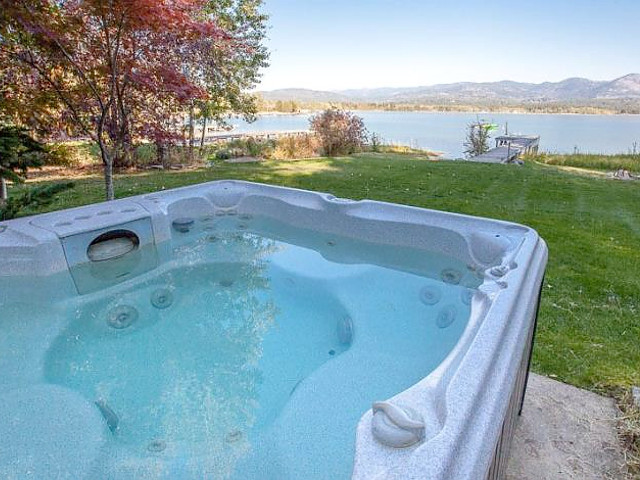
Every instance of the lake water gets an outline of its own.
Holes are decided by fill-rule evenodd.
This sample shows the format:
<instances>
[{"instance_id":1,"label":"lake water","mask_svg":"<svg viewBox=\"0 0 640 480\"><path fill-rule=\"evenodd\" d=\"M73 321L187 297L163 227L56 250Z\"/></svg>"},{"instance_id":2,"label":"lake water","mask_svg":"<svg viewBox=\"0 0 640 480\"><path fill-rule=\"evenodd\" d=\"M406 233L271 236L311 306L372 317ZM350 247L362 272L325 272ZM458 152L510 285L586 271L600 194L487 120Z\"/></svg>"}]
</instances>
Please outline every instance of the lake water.
<instances>
[{"instance_id":1,"label":"lake water","mask_svg":"<svg viewBox=\"0 0 640 480\"><path fill-rule=\"evenodd\" d=\"M362 117L369 132L374 132L381 136L385 143L393 143L434 150L441 152L447 157L455 158L463 155L463 143L467 126L478 118L499 125L499 129L493 135L502 134L507 124L510 133L540 135L541 149L548 152L563 153L571 153L577 150L582 153L627 153L632 149L634 141L640 143L640 115L572 115L487 113L479 115L472 113L404 112L361 111L356 113ZM232 122L238 132L255 131L296 130L307 129L309 125L307 113L297 115L269 115L260 117L257 121L251 124L238 120Z\"/></svg>"}]
</instances>

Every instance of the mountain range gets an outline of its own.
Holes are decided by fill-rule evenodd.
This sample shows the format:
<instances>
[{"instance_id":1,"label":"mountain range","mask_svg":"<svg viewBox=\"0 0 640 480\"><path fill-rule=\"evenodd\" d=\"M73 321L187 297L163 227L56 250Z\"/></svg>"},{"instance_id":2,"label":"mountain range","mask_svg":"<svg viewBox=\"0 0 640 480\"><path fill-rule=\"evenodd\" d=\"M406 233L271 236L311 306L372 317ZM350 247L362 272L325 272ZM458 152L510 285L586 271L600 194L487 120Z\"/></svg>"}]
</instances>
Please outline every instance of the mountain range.
<instances>
[{"instance_id":1,"label":"mountain range","mask_svg":"<svg viewBox=\"0 0 640 480\"><path fill-rule=\"evenodd\" d=\"M640 99L640 74L632 73L610 81L597 81L581 78L570 78L558 82L528 83L505 81L479 83L465 82L415 87L352 89L332 91L323 91L295 88L259 92L264 99L275 101L324 102L408 103L436 101L455 102L476 102L499 101L522 102L554 102L620 99Z\"/></svg>"}]
</instances>

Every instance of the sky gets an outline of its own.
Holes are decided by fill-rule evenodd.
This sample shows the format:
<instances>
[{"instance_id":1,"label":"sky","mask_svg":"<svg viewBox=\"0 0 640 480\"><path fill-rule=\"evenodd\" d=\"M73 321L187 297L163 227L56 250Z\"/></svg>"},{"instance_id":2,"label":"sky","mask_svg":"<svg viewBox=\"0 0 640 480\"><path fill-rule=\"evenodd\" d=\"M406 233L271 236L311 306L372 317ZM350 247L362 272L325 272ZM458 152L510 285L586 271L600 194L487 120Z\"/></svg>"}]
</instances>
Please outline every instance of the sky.
<instances>
[{"instance_id":1,"label":"sky","mask_svg":"<svg viewBox=\"0 0 640 480\"><path fill-rule=\"evenodd\" d=\"M270 65L264 72L259 89L304 88L323 90L362 88L419 86L464 81L474 82L508 80L531 82L557 81L571 77L583 77L595 80L610 80L629 73L640 73L640 35L637 31L640 17L640 0L339 0L264 0L264 11L270 15L267 45L271 52Z\"/></svg>"}]
</instances>

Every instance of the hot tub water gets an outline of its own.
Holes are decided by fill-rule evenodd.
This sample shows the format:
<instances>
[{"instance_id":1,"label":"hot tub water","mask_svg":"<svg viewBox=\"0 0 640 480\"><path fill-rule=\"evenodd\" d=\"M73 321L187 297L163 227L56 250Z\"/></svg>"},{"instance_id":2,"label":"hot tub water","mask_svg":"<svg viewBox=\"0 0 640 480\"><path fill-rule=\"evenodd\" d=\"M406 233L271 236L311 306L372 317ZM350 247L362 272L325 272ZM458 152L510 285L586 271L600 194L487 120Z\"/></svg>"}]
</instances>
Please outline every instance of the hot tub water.
<instances>
[{"instance_id":1,"label":"hot tub water","mask_svg":"<svg viewBox=\"0 0 640 480\"><path fill-rule=\"evenodd\" d=\"M454 283L378 266L351 262L349 240L336 238L327 245L342 258L332 262L316 251L249 232L246 220L219 220L215 228L179 232L174 265L160 274L153 273L89 298L70 299L66 308L74 318L54 343L46 356L46 381L80 392L89 401L100 402L117 416L117 426L108 438L104 454L94 468L109 478L279 478L350 478L357 421L374 401L387 398L419 381L442 362L465 328L470 306L462 298L473 289L459 284L465 268L452 258L442 277ZM465 284L478 281L468 273ZM263 220L251 220L257 228ZM399 254L388 248L389 256Z\"/></svg>"}]
</instances>

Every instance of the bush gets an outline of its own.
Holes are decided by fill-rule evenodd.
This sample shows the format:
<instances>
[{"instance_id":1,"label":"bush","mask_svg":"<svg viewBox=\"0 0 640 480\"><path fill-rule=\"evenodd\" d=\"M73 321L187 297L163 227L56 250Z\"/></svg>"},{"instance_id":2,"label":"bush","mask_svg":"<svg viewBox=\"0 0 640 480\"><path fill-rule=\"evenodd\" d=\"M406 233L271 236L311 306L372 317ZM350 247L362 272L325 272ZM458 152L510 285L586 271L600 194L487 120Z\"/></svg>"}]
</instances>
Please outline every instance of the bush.
<instances>
[{"instance_id":1,"label":"bush","mask_svg":"<svg viewBox=\"0 0 640 480\"><path fill-rule=\"evenodd\" d=\"M477 121L468 125L466 138L463 144L465 149L464 152L467 158L470 158L484 154L489 150L489 140L491 131L494 129L494 125L480 120L479 118Z\"/></svg>"},{"instance_id":2,"label":"bush","mask_svg":"<svg viewBox=\"0 0 640 480\"><path fill-rule=\"evenodd\" d=\"M48 145L49 155L46 163L49 165L69 167L80 165L84 152L80 152L78 146L65 143L53 143Z\"/></svg>"},{"instance_id":3,"label":"bush","mask_svg":"<svg viewBox=\"0 0 640 480\"><path fill-rule=\"evenodd\" d=\"M225 149L222 149L215 152L215 159L218 160L226 160L230 158L231 158L231 154L229 150Z\"/></svg>"},{"instance_id":4,"label":"bush","mask_svg":"<svg viewBox=\"0 0 640 480\"><path fill-rule=\"evenodd\" d=\"M7 180L19 183L23 181L29 168L38 168L42 166L48 155L48 150L46 146L31 136L30 132L26 129L22 127L8 125L6 126L0 126L0 177L4 183Z\"/></svg>"},{"instance_id":5,"label":"bush","mask_svg":"<svg viewBox=\"0 0 640 480\"><path fill-rule=\"evenodd\" d=\"M367 132L362 118L355 115L353 113L334 108L332 108L313 116L310 120L311 129L318 137L322 146L322 150L325 155L332 156L344 154L350 154L360 150L367 140Z\"/></svg>"},{"instance_id":6,"label":"bush","mask_svg":"<svg viewBox=\"0 0 640 480\"><path fill-rule=\"evenodd\" d=\"M272 157L275 159L286 159L309 158L317 155L317 152L319 148L319 141L317 137L313 135L309 135L295 136L291 135L289 136L281 137L277 142Z\"/></svg>"},{"instance_id":7,"label":"bush","mask_svg":"<svg viewBox=\"0 0 640 480\"><path fill-rule=\"evenodd\" d=\"M257 157L261 156L263 153L263 148L264 144L256 141L253 137L246 140L246 145L245 149L248 156Z\"/></svg>"},{"instance_id":8,"label":"bush","mask_svg":"<svg viewBox=\"0 0 640 480\"><path fill-rule=\"evenodd\" d=\"M46 161L47 165L70 167L74 167L86 165L93 165L102 163L99 147L93 142L65 142L61 143L52 143L47 145L50 153ZM156 145L149 143L143 143L131 148L130 153L131 157L129 160L132 166L145 166L156 162Z\"/></svg>"},{"instance_id":9,"label":"bush","mask_svg":"<svg viewBox=\"0 0 640 480\"><path fill-rule=\"evenodd\" d=\"M380 148L382 144L382 140L380 136L376 133L373 133L370 137L370 143L371 151L376 153L380 152Z\"/></svg>"},{"instance_id":10,"label":"bush","mask_svg":"<svg viewBox=\"0 0 640 480\"><path fill-rule=\"evenodd\" d=\"M275 148L276 144L275 140L257 140L254 138L250 137L245 139L238 139L227 141L218 148L218 151L222 150L227 151L230 157L226 158L234 157L247 156L265 158L270 158Z\"/></svg>"},{"instance_id":11,"label":"bush","mask_svg":"<svg viewBox=\"0 0 640 480\"><path fill-rule=\"evenodd\" d=\"M137 145L133 150L133 162L135 166L141 167L153 164L157 162L157 156L156 145L149 143Z\"/></svg>"},{"instance_id":12,"label":"bush","mask_svg":"<svg viewBox=\"0 0 640 480\"><path fill-rule=\"evenodd\" d=\"M0 221L8 220L17 217L26 210L48 205L54 200L56 195L75 186L72 182L64 182L45 185L35 186L22 189L18 194L8 199L2 204L0 204Z\"/></svg>"}]
</instances>

